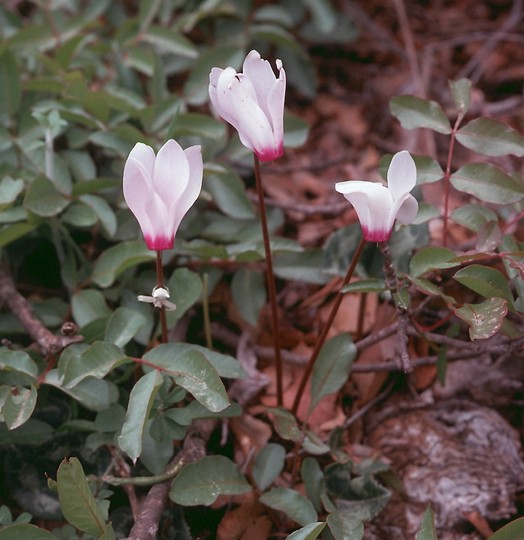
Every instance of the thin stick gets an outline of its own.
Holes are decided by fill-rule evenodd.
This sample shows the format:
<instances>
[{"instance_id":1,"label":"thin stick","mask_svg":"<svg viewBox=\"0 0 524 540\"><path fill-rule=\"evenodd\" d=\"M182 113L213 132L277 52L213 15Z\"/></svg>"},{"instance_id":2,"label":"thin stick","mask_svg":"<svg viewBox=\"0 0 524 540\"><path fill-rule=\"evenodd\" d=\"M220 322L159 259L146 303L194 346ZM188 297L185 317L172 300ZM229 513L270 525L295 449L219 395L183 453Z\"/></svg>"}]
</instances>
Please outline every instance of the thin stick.
<instances>
[{"instance_id":1,"label":"thin stick","mask_svg":"<svg viewBox=\"0 0 524 540\"><path fill-rule=\"evenodd\" d=\"M259 212L262 229L266 263L266 278L271 310L273 339L275 355L277 398L277 405L282 407L283 403L282 364L279 330L278 311L276 295L276 289L270 243L262 181L261 177L260 162L255 153L254 155L254 166Z\"/></svg>"},{"instance_id":2,"label":"thin stick","mask_svg":"<svg viewBox=\"0 0 524 540\"><path fill-rule=\"evenodd\" d=\"M296 414L299 405L307 383L311 375L314 364L326 339L342 301L344 295L340 290L331 309L330 314L321 334L316 343L303 375L293 403L292 410L293 414ZM343 283L341 289L349 283L364 248L366 241L362 238L354 254Z\"/></svg>"},{"instance_id":3,"label":"thin stick","mask_svg":"<svg viewBox=\"0 0 524 540\"><path fill-rule=\"evenodd\" d=\"M386 285L391 293L397 314L398 322L397 336L398 350L402 367L405 373L409 373L413 369L411 365L408 350L408 337L407 333L408 325L408 318L406 310L400 305L398 297L399 289L398 278L393 265L388 243L386 242L381 242L378 244L384 260L384 271L386 279Z\"/></svg>"},{"instance_id":4,"label":"thin stick","mask_svg":"<svg viewBox=\"0 0 524 540\"><path fill-rule=\"evenodd\" d=\"M213 342L212 338L210 317L209 306L208 287L209 279L207 271L203 276L202 306L203 306L204 332L207 349L213 349Z\"/></svg>"},{"instance_id":5,"label":"thin stick","mask_svg":"<svg viewBox=\"0 0 524 540\"><path fill-rule=\"evenodd\" d=\"M159 309L159 313L161 328L161 340L164 344L168 342L168 334L166 313L164 304ZM162 251L158 249L157 254L156 261L157 283L157 287L164 288L164 278L162 260Z\"/></svg>"}]
</instances>

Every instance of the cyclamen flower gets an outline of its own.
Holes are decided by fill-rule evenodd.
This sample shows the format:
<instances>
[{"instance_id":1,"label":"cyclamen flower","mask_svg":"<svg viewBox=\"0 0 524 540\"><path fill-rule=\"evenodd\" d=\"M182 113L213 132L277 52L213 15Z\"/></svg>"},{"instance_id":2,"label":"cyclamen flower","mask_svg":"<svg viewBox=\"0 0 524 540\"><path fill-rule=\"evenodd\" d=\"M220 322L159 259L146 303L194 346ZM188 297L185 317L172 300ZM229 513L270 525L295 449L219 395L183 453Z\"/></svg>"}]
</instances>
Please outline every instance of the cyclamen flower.
<instances>
[{"instance_id":1,"label":"cyclamen flower","mask_svg":"<svg viewBox=\"0 0 524 540\"><path fill-rule=\"evenodd\" d=\"M142 143L137 143L130 153L125 163L123 175L123 193L128 206L138 221L148 249L157 251L173 248L175 235L184 216L197 199L202 187L203 165L200 146L193 146L183 150L175 140L169 140L162 147L156 156L152 148Z\"/></svg>"},{"instance_id":2,"label":"cyclamen flower","mask_svg":"<svg viewBox=\"0 0 524 540\"><path fill-rule=\"evenodd\" d=\"M388 186L366 181L348 181L336 183L335 189L344 196L353 206L359 218L365 240L372 242L384 242L389 240L396 219L406 225L412 222L418 212L418 202L410 193L416 183L417 172L413 157L406 151L401 151L393 156L387 174Z\"/></svg>"},{"instance_id":3,"label":"cyclamen flower","mask_svg":"<svg viewBox=\"0 0 524 540\"><path fill-rule=\"evenodd\" d=\"M283 155L283 120L286 83L286 75L281 61L277 60L278 79L276 77L268 60L263 60L257 51L253 50L247 56L243 64L243 73L238 73L231 66L225 69L213 68L210 74L209 94L211 102L219 115L237 130L242 144L252 150L262 162L271 161Z\"/></svg>"}]
</instances>

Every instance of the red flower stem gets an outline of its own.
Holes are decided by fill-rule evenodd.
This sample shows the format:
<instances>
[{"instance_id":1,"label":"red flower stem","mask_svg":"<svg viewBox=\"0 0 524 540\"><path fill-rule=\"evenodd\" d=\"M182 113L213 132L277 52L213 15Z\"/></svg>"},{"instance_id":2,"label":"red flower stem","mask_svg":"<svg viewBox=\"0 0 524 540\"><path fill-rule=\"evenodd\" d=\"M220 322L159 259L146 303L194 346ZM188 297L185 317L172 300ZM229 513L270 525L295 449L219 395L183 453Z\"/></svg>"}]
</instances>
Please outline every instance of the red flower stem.
<instances>
[{"instance_id":1,"label":"red flower stem","mask_svg":"<svg viewBox=\"0 0 524 540\"><path fill-rule=\"evenodd\" d=\"M157 288L165 288L164 279L162 259L162 250L157 250L156 264L157 282ZM164 344L168 342L168 333L165 307L163 304L159 309L159 315L161 327L161 340Z\"/></svg>"},{"instance_id":2,"label":"red flower stem","mask_svg":"<svg viewBox=\"0 0 524 540\"><path fill-rule=\"evenodd\" d=\"M450 186L451 164L455 141L456 134L462 119L464 115L459 115L452 129L450 136L450 141L447 158L446 168L444 178L444 188L445 192L444 209L443 221L442 244L445 248L447 244L447 234L449 214L449 202Z\"/></svg>"},{"instance_id":3,"label":"red flower stem","mask_svg":"<svg viewBox=\"0 0 524 540\"><path fill-rule=\"evenodd\" d=\"M303 375L292 406L292 413L296 415L303 394L307 383L311 375L315 362L326 339L342 301L344 294L340 289L333 305L327 321L316 343ZM341 289L349 283L367 241L363 237L356 249L342 285Z\"/></svg>"},{"instance_id":4,"label":"red flower stem","mask_svg":"<svg viewBox=\"0 0 524 540\"><path fill-rule=\"evenodd\" d=\"M266 278L271 310L273 339L274 347L276 374L277 402L278 406L282 406L283 400L282 366L277 302L275 281L267 220L259 158L254 153L254 167L259 213L262 229L266 263Z\"/></svg>"}]
</instances>

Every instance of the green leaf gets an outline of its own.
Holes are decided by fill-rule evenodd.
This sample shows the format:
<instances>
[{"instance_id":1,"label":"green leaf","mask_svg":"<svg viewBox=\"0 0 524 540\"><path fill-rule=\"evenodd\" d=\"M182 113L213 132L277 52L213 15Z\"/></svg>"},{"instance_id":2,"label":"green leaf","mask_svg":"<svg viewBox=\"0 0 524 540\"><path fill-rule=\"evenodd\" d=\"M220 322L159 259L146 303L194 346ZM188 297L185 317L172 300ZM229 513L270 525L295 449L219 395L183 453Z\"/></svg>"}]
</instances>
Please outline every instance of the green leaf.
<instances>
[{"instance_id":1,"label":"green leaf","mask_svg":"<svg viewBox=\"0 0 524 540\"><path fill-rule=\"evenodd\" d=\"M48 531L31 524L15 524L0 528L0 540L56 540L56 537Z\"/></svg>"},{"instance_id":2,"label":"green leaf","mask_svg":"<svg viewBox=\"0 0 524 540\"><path fill-rule=\"evenodd\" d=\"M423 128L428 128L443 134L450 134L452 130L448 119L439 104L433 101L420 98L414 96L405 95L394 97L390 102L390 111L400 122L403 127L408 129Z\"/></svg>"},{"instance_id":3,"label":"green leaf","mask_svg":"<svg viewBox=\"0 0 524 540\"><path fill-rule=\"evenodd\" d=\"M366 475L353 477L352 468L352 462L346 463L333 463L325 468L325 478L326 492L331 499L336 499L337 507L349 512L350 519L367 520L371 519L379 513L387 503L390 497L389 491L375 480L370 475Z\"/></svg>"},{"instance_id":4,"label":"green leaf","mask_svg":"<svg viewBox=\"0 0 524 540\"><path fill-rule=\"evenodd\" d=\"M156 256L155 252L149 250L143 241L136 240L120 243L108 249L97 259L91 278L93 282L103 288L111 286L118 275L128 268L135 266L144 262L154 260Z\"/></svg>"},{"instance_id":5,"label":"green leaf","mask_svg":"<svg viewBox=\"0 0 524 540\"><path fill-rule=\"evenodd\" d=\"M302 252L292 253L282 253L275 256L274 267L275 274L282 279L287 279L297 281L302 281L306 283L325 284L328 280L328 275L323 271L324 251L320 249L309 249Z\"/></svg>"},{"instance_id":6,"label":"green leaf","mask_svg":"<svg viewBox=\"0 0 524 540\"><path fill-rule=\"evenodd\" d=\"M0 56L0 117L4 117L14 115L19 109L21 101L21 75L17 65L15 56L7 47L3 47Z\"/></svg>"},{"instance_id":7,"label":"green leaf","mask_svg":"<svg viewBox=\"0 0 524 540\"><path fill-rule=\"evenodd\" d=\"M421 525L416 537L416 540L438 540L434 522L434 516L431 508L429 506L425 511L423 517Z\"/></svg>"},{"instance_id":8,"label":"green leaf","mask_svg":"<svg viewBox=\"0 0 524 540\"><path fill-rule=\"evenodd\" d=\"M293 489L285 488L275 488L265 493L259 498L260 502L273 509L284 512L288 517L302 526L310 524L317 521L318 517L316 512L310 500L305 497Z\"/></svg>"},{"instance_id":9,"label":"green leaf","mask_svg":"<svg viewBox=\"0 0 524 540\"><path fill-rule=\"evenodd\" d=\"M321 522L315 522L317 523L312 523L292 533L286 537L286 540L313 540L317 539L319 535L325 527L327 523Z\"/></svg>"},{"instance_id":10,"label":"green leaf","mask_svg":"<svg viewBox=\"0 0 524 540\"><path fill-rule=\"evenodd\" d=\"M162 4L162 0L141 0L139 4L138 19L140 32L144 32L148 28L150 24L157 14Z\"/></svg>"},{"instance_id":11,"label":"green leaf","mask_svg":"<svg viewBox=\"0 0 524 540\"><path fill-rule=\"evenodd\" d=\"M455 209L451 214L451 219L455 222L475 232L477 232L489 222L497 222L497 216L494 211L484 206L473 204L466 204L468 205L461 206Z\"/></svg>"},{"instance_id":12,"label":"green leaf","mask_svg":"<svg viewBox=\"0 0 524 540\"><path fill-rule=\"evenodd\" d=\"M412 283L418 290L424 294L432 296L439 296L448 304L455 304L456 302L454 298L448 295L444 294L442 290L436 285L428 279L419 278L415 278L411 277L410 279Z\"/></svg>"},{"instance_id":13,"label":"green leaf","mask_svg":"<svg viewBox=\"0 0 524 540\"><path fill-rule=\"evenodd\" d=\"M177 116L170 132L170 137L178 137L190 135L212 139L222 139L226 133L226 128L223 122L221 122L205 114L189 112L190 113L182 113Z\"/></svg>"},{"instance_id":14,"label":"green leaf","mask_svg":"<svg viewBox=\"0 0 524 540\"><path fill-rule=\"evenodd\" d=\"M247 375L237 360L231 356L208 349L198 345L186 343L169 343L163 344L148 352L148 359L151 361L155 360L161 362L163 358L174 358L184 354L189 351L197 351L201 353L213 367L222 378L243 378ZM152 351L158 351L155 353Z\"/></svg>"},{"instance_id":15,"label":"green leaf","mask_svg":"<svg viewBox=\"0 0 524 540\"><path fill-rule=\"evenodd\" d=\"M190 393L203 405L211 411L218 412L226 408L230 403L224 386L217 372L206 358L203 353L195 349L190 349L179 354L173 355L173 348L168 344L163 344L147 352L142 359L161 369L163 373L173 378L176 383Z\"/></svg>"},{"instance_id":16,"label":"green leaf","mask_svg":"<svg viewBox=\"0 0 524 540\"><path fill-rule=\"evenodd\" d=\"M450 179L453 186L458 190L472 195L485 202L504 205L516 203L521 200L524 195L524 187L521 182L504 173L501 169L486 163L470 163L462 167L452 175Z\"/></svg>"},{"instance_id":17,"label":"green leaf","mask_svg":"<svg viewBox=\"0 0 524 540\"><path fill-rule=\"evenodd\" d=\"M302 118L289 112L285 112L284 119L284 146L287 148L296 148L305 144L309 134L309 126L306 121Z\"/></svg>"},{"instance_id":18,"label":"green leaf","mask_svg":"<svg viewBox=\"0 0 524 540\"><path fill-rule=\"evenodd\" d=\"M168 325L173 326L201 297L202 293L202 280L198 274L186 268L177 268L171 276L167 284L170 292L171 299L176 305L176 310L167 312L167 317Z\"/></svg>"},{"instance_id":19,"label":"green leaf","mask_svg":"<svg viewBox=\"0 0 524 540\"><path fill-rule=\"evenodd\" d=\"M132 340L138 331L146 322L146 318L141 314L134 310L120 306L109 318L106 328L105 335L105 341L112 343L118 347L122 347Z\"/></svg>"},{"instance_id":20,"label":"green leaf","mask_svg":"<svg viewBox=\"0 0 524 540\"><path fill-rule=\"evenodd\" d=\"M454 81L449 81L450 88L452 97L458 112L462 117L466 114L469 108L471 97L471 88L472 84L470 80L465 78Z\"/></svg>"},{"instance_id":21,"label":"green leaf","mask_svg":"<svg viewBox=\"0 0 524 540\"><path fill-rule=\"evenodd\" d=\"M489 540L512 540L524 538L524 516L511 522L495 532L495 534L489 537Z\"/></svg>"},{"instance_id":22,"label":"green leaf","mask_svg":"<svg viewBox=\"0 0 524 540\"><path fill-rule=\"evenodd\" d=\"M117 228L117 222L115 214L112 208L103 198L94 195L87 194L79 196L79 200L88 206L95 214L109 237L113 237Z\"/></svg>"},{"instance_id":23,"label":"green leaf","mask_svg":"<svg viewBox=\"0 0 524 540\"><path fill-rule=\"evenodd\" d=\"M32 182L27 191L23 204L26 209L41 217L51 217L55 216L65 209L69 203L68 199L58 192L51 180L44 177L39 177Z\"/></svg>"},{"instance_id":24,"label":"green leaf","mask_svg":"<svg viewBox=\"0 0 524 540\"><path fill-rule=\"evenodd\" d=\"M224 456L217 455L213 456L206 456L199 461L185 466L175 478L172 483L169 497L175 502L183 506L210 505L214 503L219 495L236 495L249 492L251 488L244 477L233 462Z\"/></svg>"},{"instance_id":25,"label":"green leaf","mask_svg":"<svg viewBox=\"0 0 524 540\"><path fill-rule=\"evenodd\" d=\"M93 321L110 315L111 311L107 305L105 297L99 290L93 289L82 289L82 290L75 292L71 300L71 304L73 316L76 322L79 326L81 328Z\"/></svg>"},{"instance_id":26,"label":"green leaf","mask_svg":"<svg viewBox=\"0 0 524 540\"><path fill-rule=\"evenodd\" d=\"M120 434L117 439L119 448L123 451L135 462L140 455L142 450L142 444L143 434L155 396L163 381L162 375L155 369L140 378L131 391L125 419Z\"/></svg>"},{"instance_id":27,"label":"green leaf","mask_svg":"<svg viewBox=\"0 0 524 540\"><path fill-rule=\"evenodd\" d=\"M235 304L243 319L255 327L258 325L260 311L266 303L267 299L265 281L265 277L263 273L245 268L240 268L234 275L231 284L231 291Z\"/></svg>"},{"instance_id":28,"label":"green leaf","mask_svg":"<svg viewBox=\"0 0 524 540\"><path fill-rule=\"evenodd\" d=\"M84 345L78 346L72 345L64 350L61 355L58 365L58 371L63 377L63 386L66 388L72 388L88 377L93 377L99 379L104 378L109 372L126 359L124 353L117 347L109 343L99 341L94 343L86 349Z\"/></svg>"},{"instance_id":29,"label":"green leaf","mask_svg":"<svg viewBox=\"0 0 524 540\"><path fill-rule=\"evenodd\" d=\"M273 421L275 429L280 436L281 437L286 440L290 440L294 442L300 442L304 439L304 435L301 430L296 419L292 413L282 408L269 408L268 411L273 414Z\"/></svg>"},{"instance_id":30,"label":"green leaf","mask_svg":"<svg viewBox=\"0 0 524 540\"><path fill-rule=\"evenodd\" d=\"M342 293L353 293L376 292L383 292L386 288L385 283L383 279L373 278L367 279L360 279L345 286L341 290Z\"/></svg>"},{"instance_id":31,"label":"green leaf","mask_svg":"<svg viewBox=\"0 0 524 540\"><path fill-rule=\"evenodd\" d=\"M76 385L70 388L64 386L57 370L55 369L47 373L44 382L53 386L67 394L89 410L99 411L107 408L118 399L118 388L112 383L103 379L99 379L89 376L83 379Z\"/></svg>"},{"instance_id":32,"label":"green leaf","mask_svg":"<svg viewBox=\"0 0 524 540\"><path fill-rule=\"evenodd\" d=\"M35 222L33 223L17 223L13 225L5 227L0 229L0 247L3 247L20 238L26 235L38 227L40 223Z\"/></svg>"},{"instance_id":33,"label":"green leaf","mask_svg":"<svg viewBox=\"0 0 524 540\"><path fill-rule=\"evenodd\" d=\"M325 342L322 347L314 366L311 381L311 397L310 410L312 410L320 401L324 396L337 392L347 381L354 358L355 359L357 350L349 334L343 333Z\"/></svg>"},{"instance_id":34,"label":"green leaf","mask_svg":"<svg viewBox=\"0 0 524 540\"><path fill-rule=\"evenodd\" d=\"M499 331L503 324L508 311L508 301L502 298L490 298L479 304L465 304L459 308L451 307L456 316L460 318L470 326L469 333L471 339L487 339L491 337Z\"/></svg>"},{"instance_id":35,"label":"green leaf","mask_svg":"<svg viewBox=\"0 0 524 540\"><path fill-rule=\"evenodd\" d=\"M143 41L155 46L161 51L171 53L177 56L188 58L198 58L198 52L195 46L186 38L181 34L172 29L159 26L153 25L145 33L140 36Z\"/></svg>"},{"instance_id":36,"label":"green leaf","mask_svg":"<svg viewBox=\"0 0 524 540\"><path fill-rule=\"evenodd\" d=\"M504 123L488 118L481 117L473 120L459 130L456 135L456 139L464 146L478 153L489 156L503 156L508 154L512 154L520 157L524 156L524 137L518 132Z\"/></svg>"},{"instance_id":37,"label":"green leaf","mask_svg":"<svg viewBox=\"0 0 524 540\"><path fill-rule=\"evenodd\" d=\"M424 156L412 156L415 162L417 173L417 185L429 184L441 180L444 176L444 172L439 163L430 157Z\"/></svg>"},{"instance_id":38,"label":"green leaf","mask_svg":"<svg viewBox=\"0 0 524 540\"><path fill-rule=\"evenodd\" d=\"M77 458L73 457L72 458L63 460L58 469L57 476L57 488L62 512L65 518L78 529L98 538L106 532L106 525L102 511L99 505L92 494L85 476L84 471L80 462Z\"/></svg>"},{"instance_id":39,"label":"green leaf","mask_svg":"<svg viewBox=\"0 0 524 540\"><path fill-rule=\"evenodd\" d=\"M410 277L417 278L435 270L440 270L456 267L459 263L450 261L456 257L455 253L450 249L442 247L424 247L419 250L412 258L410 262Z\"/></svg>"},{"instance_id":40,"label":"green leaf","mask_svg":"<svg viewBox=\"0 0 524 540\"><path fill-rule=\"evenodd\" d=\"M336 540L362 540L364 533L363 523L349 511L337 510L329 515L327 519L328 526L335 539Z\"/></svg>"},{"instance_id":41,"label":"green leaf","mask_svg":"<svg viewBox=\"0 0 524 540\"><path fill-rule=\"evenodd\" d=\"M460 283L486 298L498 297L507 300L512 309L514 300L508 285L508 280L499 270L490 267L474 264L457 271L453 277Z\"/></svg>"},{"instance_id":42,"label":"green leaf","mask_svg":"<svg viewBox=\"0 0 524 540\"><path fill-rule=\"evenodd\" d=\"M4 209L10 204L15 201L18 196L24 189L24 184L23 180L19 179L14 179L9 176L5 176L0 182L0 210Z\"/></svg>"},{"instance_id":43,"label":"green leaf","mask_svg":"<svg viewBox=\"0 0 524 540\"><path fill-rule=\"evenodd\" d=\"M301 477L305 485L307 496L312 502L317 511L321 511L322 507L321 496L323 489L324 479L324 475L317 460L312 457L307 457L302 461L301 472Z\"/></svg>"},{"instance_id":44,"label":"green leaf","mask_svg":"<svg viewBox=\"0 0 524 540\"><path fill-rule=\"evenodd\" d=\"M265 491L280 474L284 467L286 449L279 444L273 443L269 443L261 449L257 455L252 470L253 478L261 491Z\"/></svg>"},{"instance_id":45,"label":"green leaf","mask_svg":"<svg viewBox=\"0 0 524 540\"><path fill-rule=\"evenodd\" d=\"M29 389L22 386L16 386L8 393L2 409L4 420L9 430L15 429L25 423L30 417L33 412L36 405L37 395L37 390L32 384Z\"/></svg>"},{"instance_id":46,"label":"green leaf","mask_svg":"<svg viewBox=\"0 0 524 540\"><path fill-rule=\"evenodd\" d=\"M21 351L2 349L0 352L0 371L12 371L24 374L36 379L39 374L39 368L32 358L25 352Z\"/></svg>"},{"instance_id":47,"label":"green leaf","mask_svg":"<svg viewBox=\"0 0 524 540\"><path fill-rule=\"evenodd\" d=\"M245 187L242 181L234 170L218 166L206 166L206 173L204 183L204 189L210 192L215 203L222 212L231 217L239 219L251 219L255 217L253 210L253 205L247 196Z\"/></svg>"}]
</instances>

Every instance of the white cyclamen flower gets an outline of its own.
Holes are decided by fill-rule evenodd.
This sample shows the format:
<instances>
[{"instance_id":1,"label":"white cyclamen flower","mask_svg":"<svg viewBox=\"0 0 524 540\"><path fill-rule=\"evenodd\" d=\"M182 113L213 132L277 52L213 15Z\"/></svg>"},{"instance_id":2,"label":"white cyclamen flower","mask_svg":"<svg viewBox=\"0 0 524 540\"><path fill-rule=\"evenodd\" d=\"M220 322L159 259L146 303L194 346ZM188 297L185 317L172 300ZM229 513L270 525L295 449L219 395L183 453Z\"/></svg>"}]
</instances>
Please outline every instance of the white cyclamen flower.
<instances>
[{"instance_id":1,"label":"white cyclamen flower","mask_svg":"<svg viewBox=\"0 0 524 540\"><path fill-rule=\"evenodd\" d=\"M238 73L231 66L224 69L213 67L209 77L209 93L210 99L217 113L237 130L242 144L253 151L262 162L271 161L283 155L283 140L284 134L283 121L286 84L286 75L281 61L277 60L278 79L275 75L269 61L262 59L258 51L252 50L245 59L242 73Z\"/></svg>"},{"instance_id":2,"label":"white cyclamen flower","mask_svg":"<svg viewBox=\"0 0 524 540\"><path fill-rule=\"evenodd\" d=\"M336 183L335 189L345 197L353 206L358 216L365 240L372 242L384 242L389 240L396 219L406 225L412 222L418 212L418 202L410 193L416 184L417 170L413 159L408 151L401 151L393 156L387 174L387 187L380 183L365 181L346 181Z\"/></svg>"},{"instance_id":3,"label":"white cyclamen flower","mask_svg":"<svg viewBox=\"0 0 524 540\"><path fill-rule=\"evenodd\" d=\"M129 208L139 222L147 247L151 250L164 250L173 248L175 235L182 219L199 196L201 190L203 171L203 164L200 145L196 145L183 150L175 140L169 140L162 147L156 156L152 147L138 142L131 151L125 163L123 175L123 194Z\"/></svg>"}]
</instances>

